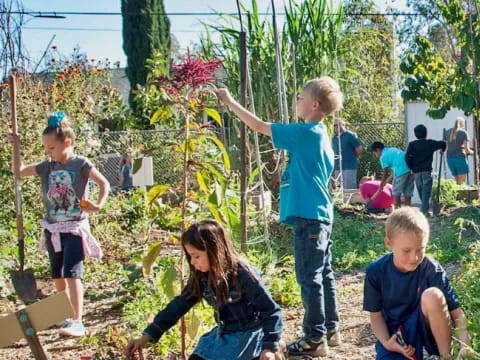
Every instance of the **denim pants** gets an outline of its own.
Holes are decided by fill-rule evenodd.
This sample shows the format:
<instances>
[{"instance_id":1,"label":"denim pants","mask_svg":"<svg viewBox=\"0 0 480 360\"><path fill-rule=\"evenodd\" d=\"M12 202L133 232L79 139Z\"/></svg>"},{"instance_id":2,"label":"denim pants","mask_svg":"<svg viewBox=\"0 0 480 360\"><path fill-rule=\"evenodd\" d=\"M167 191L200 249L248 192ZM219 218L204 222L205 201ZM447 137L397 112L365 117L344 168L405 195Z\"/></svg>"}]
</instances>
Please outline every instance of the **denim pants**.
<instances>
[{"instance_id":1,"label":"denim pants","mask_svg":"<svg viewBox=\"0 0 480 360\"><path fill-rule=\"evenodd\" d=\"M334 273L332 269L332 256L331 225L315 220L306 219L296 217L294 223L294 236L295 268L297 281L301 289L301 296L305 312L303 324L304 335L308 338L319 339L327 333L337 331L339 324L339 320Z\"/></svg>"},{"instance_id":2,"label":"denim pants","mask_svg":"<svg viewBox=\"0 0 480 360\"><path fill-rule=\"evenodd\" d=\"M421 200L421 209L422 213L427 213L429 210L429 205L432 189L432 184L433 182L431 172L425 171L422 172L414 173L415 177L415 182L419 196Z\"/></svg>"}]
</instances>

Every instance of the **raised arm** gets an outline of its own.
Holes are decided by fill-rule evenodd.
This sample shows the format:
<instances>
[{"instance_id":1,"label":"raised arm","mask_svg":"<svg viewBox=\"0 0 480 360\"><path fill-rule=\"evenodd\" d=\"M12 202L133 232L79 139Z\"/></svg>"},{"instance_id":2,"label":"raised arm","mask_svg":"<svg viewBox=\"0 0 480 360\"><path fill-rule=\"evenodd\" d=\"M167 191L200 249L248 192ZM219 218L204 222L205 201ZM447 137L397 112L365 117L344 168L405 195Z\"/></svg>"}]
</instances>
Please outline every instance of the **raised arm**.
<instances>
[{"instance_id":1,"label":"raised arm","mask_svg":"<svg viewBox=\"0 0 480 360\"><path fill-rule=\"evenodd\" d=\"M224 88L225 89L218 89L216 93L218 97L233 113L246 125L254 131L271 137L271 124L260 119L237 102L233 98L229 93L228 89Z\"/></svg>"},{"instance_id":2,"label":"raised arm","mask_svg":"<svg viewBox=\"0 0 480 360\"><path fill-rule=\"evenodd\" d=\"M22 162L20 165L20 169L19 174L21 177L36 176L37 176L36 165L37 164L24 165Z\"/></svg>"},{"instance_id":3,"label":"raised arm","mask_svg":"<svg viewBox=\"0 0 480 360\"><path fill-rule=\"evenodd\" d=\"M32 176L36 176L38 175L36 169L36 164L24 165L22 160L21 157L19 149L18 152L18 157L20 162L19 171L19 176L22 177ZM6 138L7 142L8 142L13 146L19 146L19 144L20 140L18 135L17 134L9 133ZM12 161L12 172L14 172L15 174L14 164Z\"/></svg>"}]
</instances>

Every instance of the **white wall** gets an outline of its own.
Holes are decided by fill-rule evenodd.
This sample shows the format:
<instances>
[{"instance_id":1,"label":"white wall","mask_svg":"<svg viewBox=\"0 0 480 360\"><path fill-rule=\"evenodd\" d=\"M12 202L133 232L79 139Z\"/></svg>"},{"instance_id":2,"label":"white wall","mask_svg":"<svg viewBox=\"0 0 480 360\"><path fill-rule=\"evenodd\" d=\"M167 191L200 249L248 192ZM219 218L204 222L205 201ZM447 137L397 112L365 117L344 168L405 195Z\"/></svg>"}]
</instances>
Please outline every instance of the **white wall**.
<instances>
[{"instance_id":1,"label":"white wall","mask_svg":"<svg viewBox=\"0 0 480 360\"><path fill-rule=\"evenodd\" d=\"M427 138L437 140L441 140L443 137L443 129L447 130L453 127L456 117L460 116L466 119L466 129L469 135L470 139L472 139L474 134L473 121L472 117L466 117L462 111L455 109L448 112L444 119L439 120L433 119L427 116L426 112L428 108L428 104L423 102L407 102L405 105L405 111L408 142L415 140L414 129L416 125L421 124L426 125L428 134ZM433 165L433 170L434 180L437 181L438 163L439 163L440 153L436 152L434 156ZM470 171L469 174L469 182L473 183L474 170L473 157L469 156L468 158ZM442 178L446 178L453 179L445 160L442 171ZM414 198L412 199L413 203L418 203L421 201L415 188ZM473 148L473 144L471 140L470 147Z\"/></svg>"}]
</instances>

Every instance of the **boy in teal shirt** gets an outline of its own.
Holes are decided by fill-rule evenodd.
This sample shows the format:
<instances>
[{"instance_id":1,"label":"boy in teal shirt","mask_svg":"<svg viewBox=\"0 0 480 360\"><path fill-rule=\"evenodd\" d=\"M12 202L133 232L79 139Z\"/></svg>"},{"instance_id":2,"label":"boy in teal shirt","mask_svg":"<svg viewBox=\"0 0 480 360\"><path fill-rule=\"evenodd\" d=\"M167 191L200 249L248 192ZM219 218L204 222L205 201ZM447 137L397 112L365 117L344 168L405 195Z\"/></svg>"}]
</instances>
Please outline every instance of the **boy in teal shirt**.
<instances>
[{"instance_id":1,"label":"boy in teal shirt","mask_svg":"<svg viewBox=\"0 0 480 360\"><path fill-rule=\"evenodd\" d=\"M382 190L390 177L388 169L391 169L393 173L393 193L396 209L402 205L401 198L402 194L404 197L404 206L411 206L411 197L413 196L414 186L414 177L407 165L405 158L405 152L397 148L391 147L385 147L383 143L379 142L375 142L371 144L370 149L377 158L379 158L381 166L384 170L379 190L370 200L374 199Z\"/></svg>"},{"instance_id":2,"label":"boy in teal shirt","mask_svg":"<svg viewBox=\"0 0 480 360\"><path fill-rule=\"evenodd\" d=\"M325 356L327 352L327 345L335 346L340 344L339 321L334 274L332 268L332 248L331 233L333 218L333 206L327 183L333 170L334 158L329 138L323 121L324 117L339 110L342 106L343 96L338 85L332 78L325 76L305 82L296 104L298 116L303 119L305 123L291 124L273 124L263 121L237 103L226 89L217 90L217 95L243 122L253 130L272 137L275 148L288 150L289 160L282 178L280 193L280 221L294 225L295 270L305 310L303 325L303 337L287 346L290 356Z\"/></svg>"}]
</instances>

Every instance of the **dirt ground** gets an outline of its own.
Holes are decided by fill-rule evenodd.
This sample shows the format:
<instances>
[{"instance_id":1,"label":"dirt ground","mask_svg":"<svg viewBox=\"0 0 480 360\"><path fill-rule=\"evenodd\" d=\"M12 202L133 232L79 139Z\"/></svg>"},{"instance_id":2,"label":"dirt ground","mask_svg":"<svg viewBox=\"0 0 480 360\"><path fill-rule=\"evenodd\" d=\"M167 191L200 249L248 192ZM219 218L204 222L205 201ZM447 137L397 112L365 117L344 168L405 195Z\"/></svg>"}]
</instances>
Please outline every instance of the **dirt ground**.
<instances>
[{"instance_id":1,"label":"dirt ground","mask_svg":"<svg viewBox=\"0 0 480 360\"><path fill-rule=\"evenodd\" d=\"M363 294L363 273L358 272L338 276L338 294L341 317L341 330L343 337L343 346L331 348L326 359L345 359L358 360L374 358L374 338L371 333L368 321L368 314L361 311ZM91 345L83 344L77 339L60 338L56 329L49 329L39 333L40 341L52 359L65 360L85 360L96 351ZM119 324L121 312L112 310L114 299L104 299L94 302L87 300L84 321L90 335L101 337L105 336L105 329ZM284 338L287 342L301 335L301 325L303 312L301 308L284 309ZM25 341L20 341L6 348L0 350L0 360L25 360L33 358ZM8 303L0 303L0 313L5 313L8 309ZM145 356L149 359L160 359L160 357ZM0 328L2 332L8 330Z\"/></svg>"}]
</instances>

